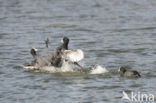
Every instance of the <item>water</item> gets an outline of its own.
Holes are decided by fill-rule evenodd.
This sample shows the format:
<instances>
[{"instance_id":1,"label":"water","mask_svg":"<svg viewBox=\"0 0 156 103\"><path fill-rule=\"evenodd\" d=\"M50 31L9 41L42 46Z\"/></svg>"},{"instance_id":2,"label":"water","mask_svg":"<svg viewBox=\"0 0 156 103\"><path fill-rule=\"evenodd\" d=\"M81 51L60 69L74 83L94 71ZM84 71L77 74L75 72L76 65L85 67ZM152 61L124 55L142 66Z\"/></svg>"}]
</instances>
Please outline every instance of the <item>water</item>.
<instances>
[{"instance_id":1,"label":"water","mask_svg":"<svg viewBox=\"0 0 156 103\"><path fill-rule=\"evenodd\" d=\"M0 0L0 102L3 103L74 103L121 103L122 91L130 93L131 91L155 94L156 89L155 75L156 69L156 4L155 0L99 0L90 1L92 0L35 0ZM50 49L53 50L60 44L60 40L64 35L70 38L69 48L74 49L82 49L85 53L85 59L79 63L87 68L88 68L96 64L106 67L110 72L109 74L98 74L70 73L44 73L29 71L27 71L22 67L25 62L32 60L32 58L29 52L32 47L38 48L41 55L46 55L44 41L48 37L50 40ZM139 79L121 78L116 71L121 65L127 65L140 72L143 77Z\"/></svg>"}]
</instances>

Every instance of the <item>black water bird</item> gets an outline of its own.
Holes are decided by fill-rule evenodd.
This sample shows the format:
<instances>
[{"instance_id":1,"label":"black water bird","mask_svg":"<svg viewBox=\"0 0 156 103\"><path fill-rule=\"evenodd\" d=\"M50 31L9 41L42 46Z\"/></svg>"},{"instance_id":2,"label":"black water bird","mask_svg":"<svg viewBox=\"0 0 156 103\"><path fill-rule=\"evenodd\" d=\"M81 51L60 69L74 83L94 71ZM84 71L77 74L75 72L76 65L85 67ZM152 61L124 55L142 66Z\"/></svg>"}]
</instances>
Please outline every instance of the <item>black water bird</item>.
<instances>
[{"instance_id":1,"label":"black water bird","mask_svg":"<svg viewBox=\"0 0 156 103\"><path fill-rule=\"evenodd\" d=\"M24 64L24 68L40 68L46 66L50 66L51 65L50 61L46 58L42 56L38 55L36 51L38 50L34 48L32 48L30 52L34 59L31 63L26 63Z\"/></svg>"},{"instance_id":2,"label":"black water bird","mask_svg":"<svg viewBox=\"0 0 156 103\"><path fill-rule=\"evenodd\" d=\"M118 70L118 71L120 74L120 76L129 77L136 78L141 77L141 76L138 71L134 70L129 70L124 67L120 67Z\"/></svg>"},{"instance_id":3,"label":"black water bird","mask_svg":"<svg viewBox=\"0 0 156 103\"><path fill-rule=\"evenodd\" d=\"M54 66L58 67L62 66L62 64L64 60L70 63L72 63L80 67L81 68L83 67L76 63L84 58L84 54L82 50L78 49L74 50L70 50L68 49L69 39L68 37L63 37L62 40L62 45L58 47L55 51L51 52L49 52L48 47L49 40L48 39L45 41L46 47L46 51L48 55L49 57L50 55L51 60L51 64Z\"/></svg>"}]
</instances>

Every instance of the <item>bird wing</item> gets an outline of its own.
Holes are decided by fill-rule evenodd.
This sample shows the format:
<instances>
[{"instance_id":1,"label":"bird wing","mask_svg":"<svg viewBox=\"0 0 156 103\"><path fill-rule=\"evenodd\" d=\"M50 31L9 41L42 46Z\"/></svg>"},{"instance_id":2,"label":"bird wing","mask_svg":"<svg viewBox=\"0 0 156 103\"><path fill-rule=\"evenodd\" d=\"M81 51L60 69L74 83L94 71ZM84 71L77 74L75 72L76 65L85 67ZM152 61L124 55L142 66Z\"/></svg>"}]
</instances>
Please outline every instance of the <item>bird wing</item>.
<instances>
[{"instance_id":1,"label":"bird wing","mask_svg":"<svg viewBox=\"0 0 156 103\"><path fill-rule=\"evenodd\" d=\"M38 56L36 59L36 60L38 67L49 66L50 65L50 61L46 58L42 56Z\"/></svg>"},{"instance_id":2,"label":"bird wing","mask_svg":"<svg viewBox=\"0 0 156 103\"><path fill-rule=\"evenodd\" d=\"M73 62L77 62L83 59L84 57L84 52L82 50L78 49L74 50L64 50L63 54L63 58L65 58L65 59L70 61Z\"/></svg>"}]
</instances>

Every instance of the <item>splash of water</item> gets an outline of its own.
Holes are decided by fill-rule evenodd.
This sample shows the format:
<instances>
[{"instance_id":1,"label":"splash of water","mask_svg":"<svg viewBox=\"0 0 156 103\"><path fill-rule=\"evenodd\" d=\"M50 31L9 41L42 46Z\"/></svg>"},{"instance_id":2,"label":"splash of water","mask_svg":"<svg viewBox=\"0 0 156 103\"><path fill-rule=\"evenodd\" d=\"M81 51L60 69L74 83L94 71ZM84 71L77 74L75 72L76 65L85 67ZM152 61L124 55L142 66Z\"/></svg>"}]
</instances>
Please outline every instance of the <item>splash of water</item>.
<instances>
[{"instance_id":1,"label":"splash of water","mask_svg":"<svg viewBox=\"0 0 156 103\"><path fill-rule=\"evenodd\" d=\"M61 67L47 66L38 68L32 67L34 66L24 67L24 68L28 70L36 70L40 72L52 73L61 72L74 72L74 70L73 70L68 62L63 62L62 66Z\"/></svg>"},{"instance_id":2,"label":"splash of water","mask_svg":"<svg viewBox=\"0 0 156 103\"><path fill-rule=\"evenodd\" d=\"M60 67L48 66L37 68L36 68L32 66L27 67L23 67L26 68L28 70L34 70L38 72L54 73L56 73L61 72L59 73L63 72L61 73L66 72L78 72L90 74L103 74L108 72L108 70L106 68L99 65L95 65L95 66L89 69L84 69L82 70L78 69L74 69L70 63L64 61L62 66Z\"/></svg>"},{"instance_id":3,"label":"splash of water","mask_svg":"<svg viewBox=\"0 0 156 103\"><path fill-rule=\"evenodd\" d=\"M97 65L93 67L89 74L101 74L109 72L108 71L106 68L99 65Z\"/></svg>"}]
</instances>

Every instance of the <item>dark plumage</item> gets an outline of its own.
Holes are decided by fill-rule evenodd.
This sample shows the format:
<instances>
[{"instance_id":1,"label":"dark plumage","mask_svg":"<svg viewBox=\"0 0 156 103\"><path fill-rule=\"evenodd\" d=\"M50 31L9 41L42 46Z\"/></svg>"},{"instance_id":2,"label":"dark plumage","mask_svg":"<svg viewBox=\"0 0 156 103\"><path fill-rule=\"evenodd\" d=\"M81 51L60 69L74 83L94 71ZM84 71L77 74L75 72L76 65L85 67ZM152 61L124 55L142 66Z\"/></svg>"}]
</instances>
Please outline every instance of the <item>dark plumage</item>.
<instances>
[{"instance_id":1,"label":"dark plumage","mask_svg":"<svg viewBox=\"0 0 156 103\"><path fill-rule=\"evenodd\" d=\"M31 68L38 68L46 66L50 66L51 64L49 60L42 56L38 55L37 56L36 49L34 48L32 48L30 52L32 55L34 59L31 63L26 63L24 64L25 68L29 68L31 65Z\"/></svg>"},{"instance_id":2,"label":"dark plumage","mask_svg":"<svg viewBox=\"0 0 156 103\"><path fill-rule=\"evenodd\" d=\"M137 77L141 77L141 75L139 74L140 73L134 70L128 70L124 67L120 67L118 71L119 72L121 76L128 77L135 77L133 78Z\"/></svg>"},{"instance_id":3,"label":"dark plumage","mask_svg":"<svg viewBox=\"0 0 156 103\"><path fill-rule=\"evenodd\" d=\"M55 51L51 52L48 51L48 45L49 41L48 39L45 41L46 45L46 51L48 55L49 57L50 55L51 60L51 64L56 67L61 67L64 60L70 62L68 63L72 63L80 67L81 68L83 67L81 66L76 62L78 61L82 59L83 59L84 55L82 50L76 49L78 50L68 50L69 38L67 37L63 37L62 41L63 43L62 45L58 47Z\"/></svg>"},{"instance_id":4,"label":"dark plumage","mask_svg":"<svg viewBox=\"0 0 156 103\"><path fill-rule=\"evenodd\" d=\"M51 65L57 67L61 67L63 62L62 55L62 53L63 51L68 49L68 47L69 39L67 37L63 37L62 41L63 39L63 44L56 49L55 51L51 52L48 51L48 46L49 40L48 39L45 41L46 45L46 51L48 55L50 58Z\"/></svg>"},{"instance_id":5,"label":"dark plumage","mask_svg":"<svg viewBox=\"0 0 156 103\"><path fill-rule=\"evenodd\" d=\"M62 42L63 43L59 48L58 46L57 50L68 50L69 38L67 37L63 37Z\"/></svg>"}]
</instances>

